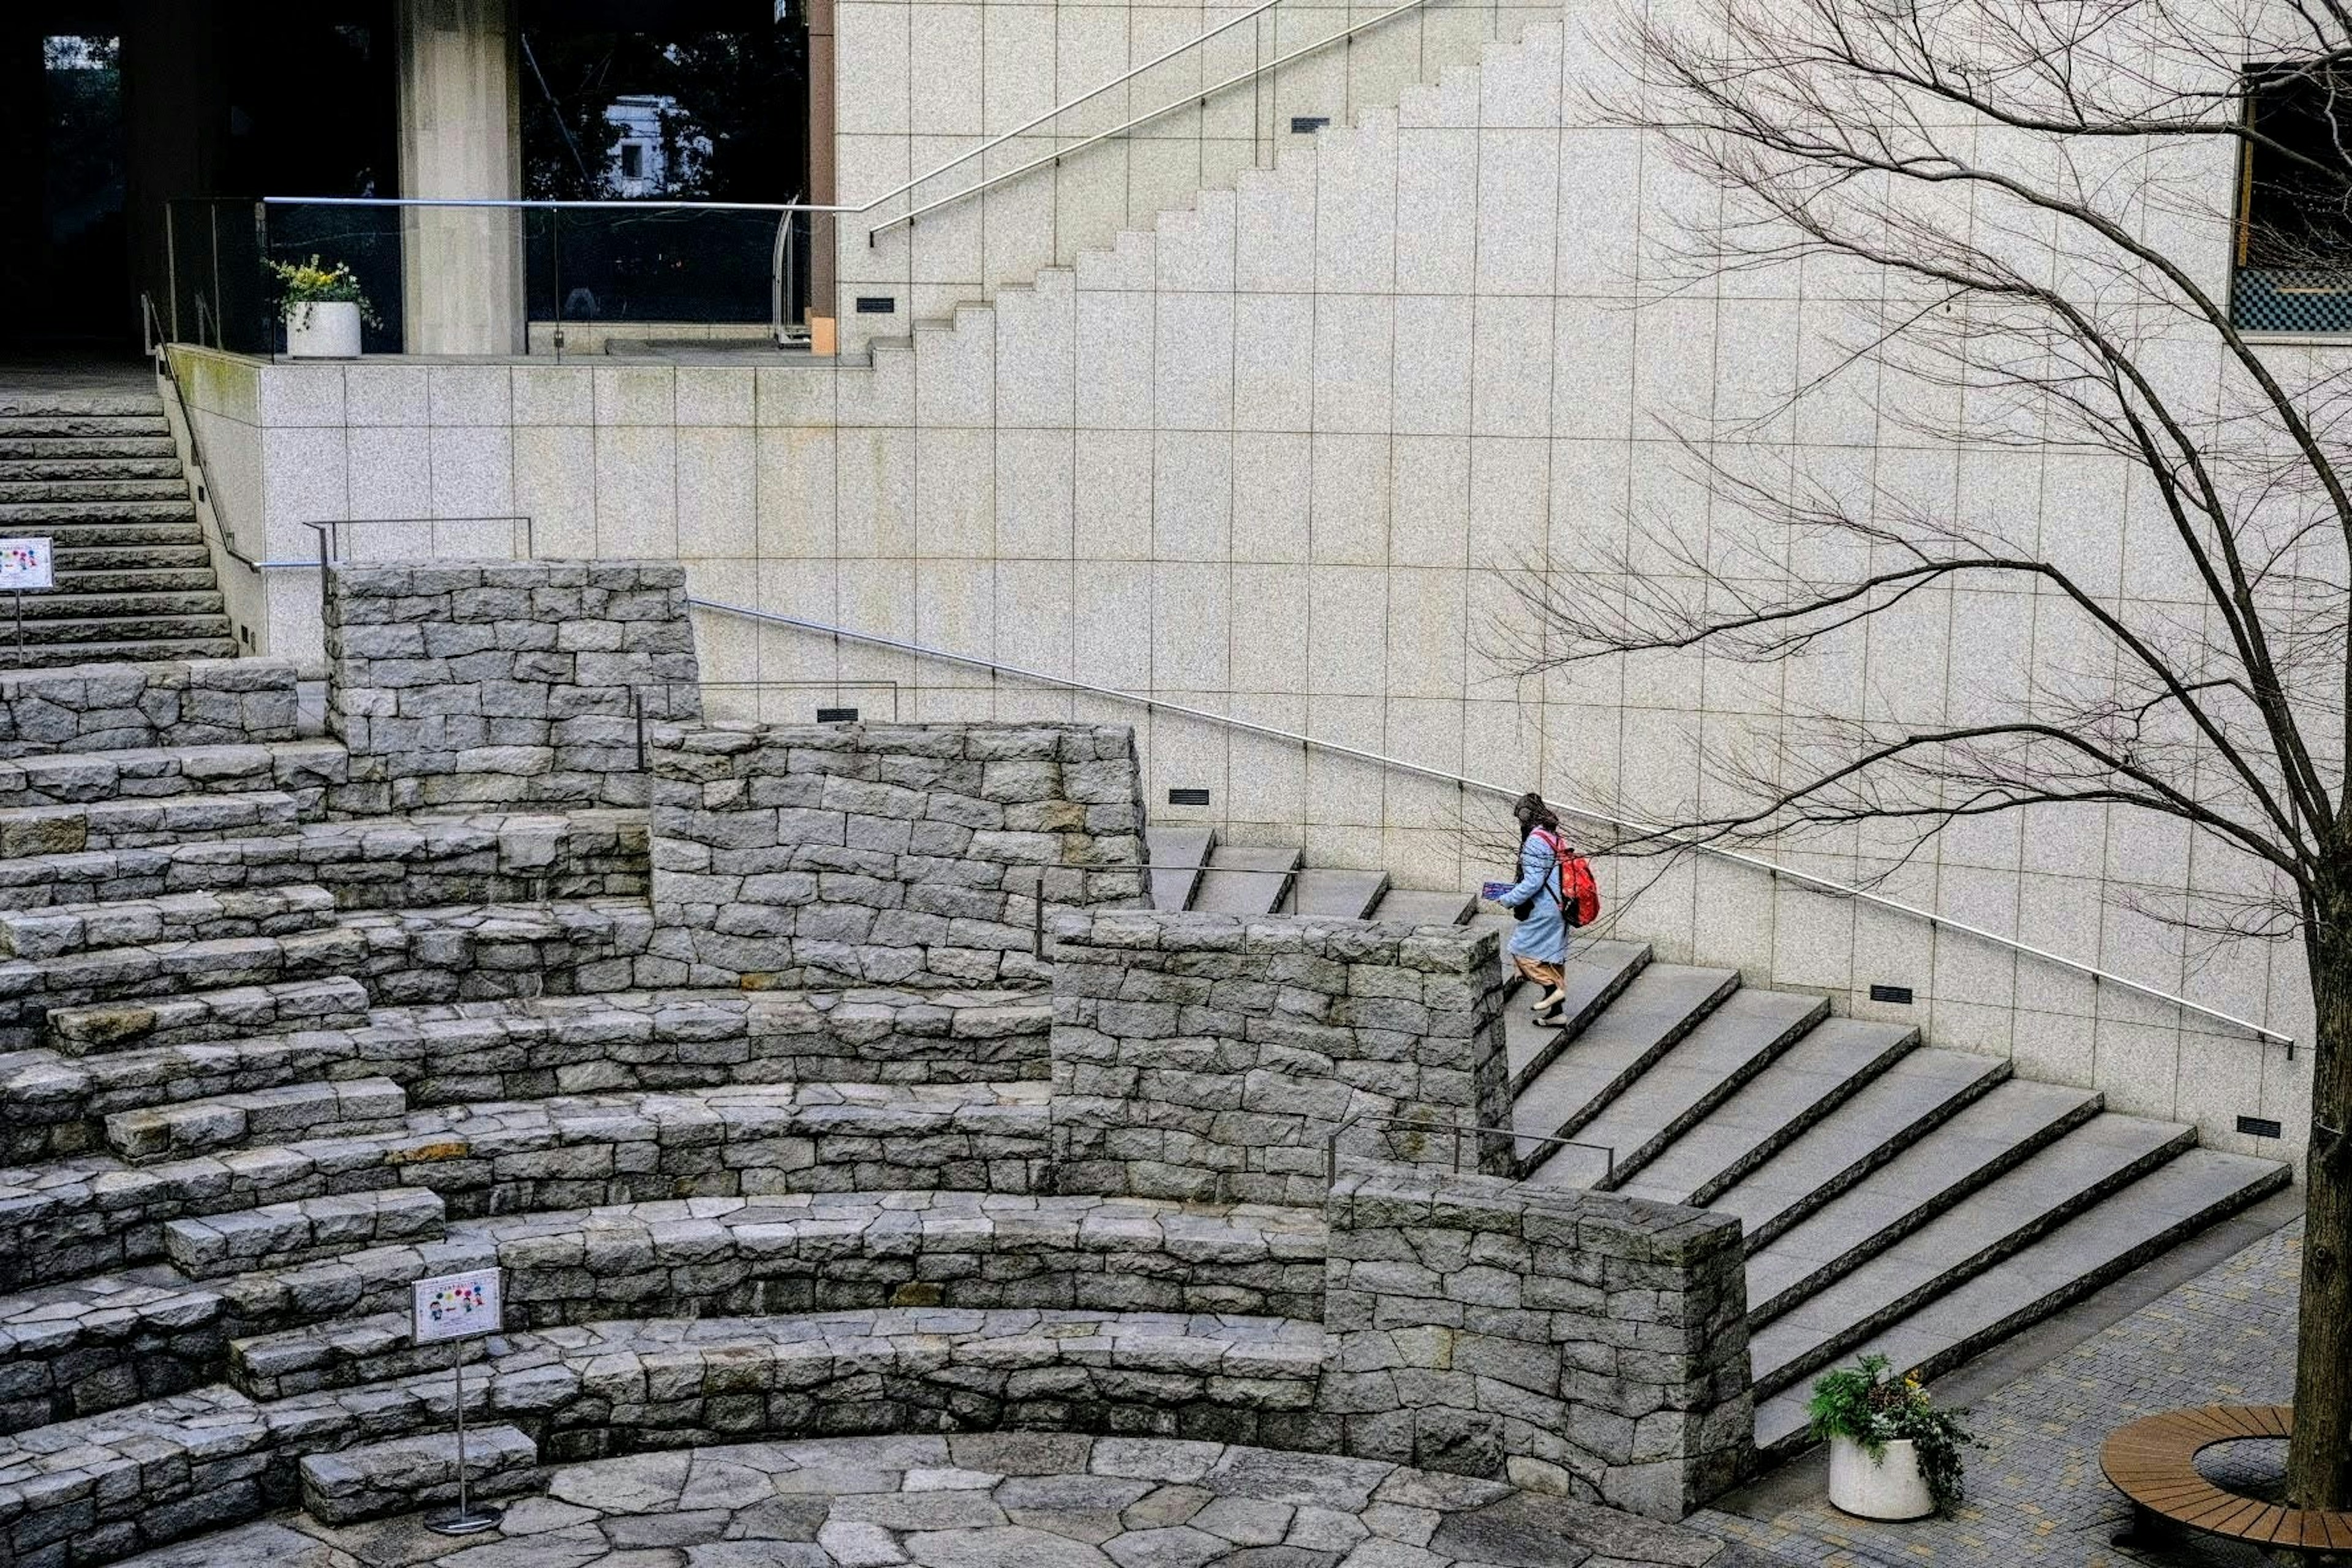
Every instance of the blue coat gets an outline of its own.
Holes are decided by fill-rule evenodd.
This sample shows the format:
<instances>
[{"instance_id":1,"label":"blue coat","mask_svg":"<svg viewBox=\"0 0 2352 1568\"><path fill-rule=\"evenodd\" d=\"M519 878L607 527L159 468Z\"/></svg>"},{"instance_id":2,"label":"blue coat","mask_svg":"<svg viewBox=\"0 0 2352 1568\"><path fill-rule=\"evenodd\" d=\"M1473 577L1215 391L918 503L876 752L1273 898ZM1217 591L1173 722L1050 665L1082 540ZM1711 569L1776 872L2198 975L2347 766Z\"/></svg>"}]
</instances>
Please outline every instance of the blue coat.
<instances>
[{"instance_id":1,"label":"blue coat","mask_svg":"<svg viewBox=\"0 0 2352 1568\"><path fill-rule=\"evenodd\" d=\"M1564 963L1568 945L1568 930L1559 892L1559 882L1555 852L1542 835L1530 833L1523 842L1520 858L1521 879L1498 901L1511 909L1533 900L1528 918L1516 923L1507 949L1510 953L1546 963Z\"/></svg>"}]
</instances>

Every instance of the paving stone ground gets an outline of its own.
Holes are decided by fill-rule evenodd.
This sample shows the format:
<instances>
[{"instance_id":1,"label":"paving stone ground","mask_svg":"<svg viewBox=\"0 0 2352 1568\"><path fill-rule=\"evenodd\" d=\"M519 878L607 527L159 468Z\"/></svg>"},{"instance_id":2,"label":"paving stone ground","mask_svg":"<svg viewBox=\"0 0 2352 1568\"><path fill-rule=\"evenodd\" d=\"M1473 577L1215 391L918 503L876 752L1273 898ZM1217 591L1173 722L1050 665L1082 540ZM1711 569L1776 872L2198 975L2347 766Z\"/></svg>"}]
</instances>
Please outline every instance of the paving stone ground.
<instances>
[{"instance_id":1,"label":"paving stone ground","mask_svg":"<svg viewBox=\"0 0 2352 1568\"><path fill-rule=\"evenodd\" d=\"M1694 1531L1487 1482L1368 1461L1201 1442L1016 1432L767 1443L640 1455L577 1465L554 1472L547 1494L510 1504L500 1533L454 1539L426 1533L413 1516L333 1529L297 1514L133 1558L127 1568L1731 1568L1755 1560Z\"/></svg>"},{"instance_id":2,"label":"paving stone ground","mask_svg":"<svg viewBox=\"0 0 2352 1568\"><path fill-rule=\"evenodd\" d=\"M1970 1426L1987 1446L1969 1456L1967 1500L1952 1517L1900 1525L1879 1525L1839 1513L1821 1495L1759 1507L1763 1489L1726 1500L1727 1509L1702 1511L1686 1522L1786 1563L1854 1568L1924 1563L1971 1568L2042 1564L2107 1568L2152 1563L2172 1568L2236 1568L2265 1561L2237 1543L2189 1539L2155 1553L2117 1549L2109 1539L2129 1523L2129 1508L2105 1480L2098 1465L2098 1447L2115 1426L2168 1409L2208 1403L2273 1404L2291 1401L2302 1221L2296 1220L1971 1406ZM2283 1468L2284 1444L2242 1444L2206 1451L2200 1467L2219 1484L2258 1493Z\"/></svg>"}]
</instances>

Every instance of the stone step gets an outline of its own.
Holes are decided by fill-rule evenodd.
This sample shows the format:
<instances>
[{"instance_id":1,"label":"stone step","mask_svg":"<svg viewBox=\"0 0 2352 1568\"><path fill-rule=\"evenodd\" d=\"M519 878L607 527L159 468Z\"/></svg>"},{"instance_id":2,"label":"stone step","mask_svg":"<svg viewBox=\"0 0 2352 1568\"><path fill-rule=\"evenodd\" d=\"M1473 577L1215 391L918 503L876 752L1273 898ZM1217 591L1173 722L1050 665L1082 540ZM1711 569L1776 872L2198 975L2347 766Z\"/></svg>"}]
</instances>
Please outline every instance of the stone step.
<instances>
[{"instance_id":1,"label":"stone step","mask_svg":"<svg viewBox=\"0 0 2352 1568\"><path fill-rule=\"evenodd\" d=\"M1839 1270L1921 1227L1954 1201L1992 1181L2101 1114L2103 1101L2098 1093L2011 1079L1961 1106L1920 1138L1826 1201L1813 1200L1797 1220L1764 1226L1744 1241L1752 1266L1749 1276L1751 1312L1823 1283ZM1725 1212L1729 1205L1719 1201L1714 1212Z\"/></svg>"},{"instance_id":2,"label":"stone step","mask_svg":"<svg viewBox=\"0 0 2352 1568\"><path fill-rule=\"evenodd\" d=\"M87 803L0 807L0 860L154 847L188 842L287 833L323 811L323 791L305 789L299 795L271 789L135 796Z\"/></svg>"},{"instance_id":3,"label":"stone step","mask_svg":"<svg viewBox=\"0 0 2352 1568\"><path fill-rule=\"evenodd\" d=\"M2116 1191L2195 1146L2194 1128L2103 1113L1991 1181L1936 1205L1933 1216L1896 1240L1889 1230L1848 1236L1843 1256L1820 1261L1759 1253L1749 1259L1751 1352L1758 1394L1772 1394L1836 1359L1851 1346L2029 1245Z\"/></svg>"},{"instance_id":4,"label":"stone step","mask_svg":"<svg viewBox=\"0 0 2352 1568\"><path fill-rule=\"evenodd\" d=\"M86 574L140 574L149 570L203 571L208 584L212 579L208 550L191 524L183 542L123 544L94 543L70 547L60 538L56 549L57 572L61 579Z\"/></svg>"},{"instance_id":5,"label":"stone step","mask_svg":"<svg viewBox=\"0 0 2352 1568\"><path fill-rule=\"evenodd\" d=\"M226 1356L222 1300L216 1292L182 1281L163 1268L142 1271L153 1279L113 1275L0 1300L0 1436L85 1417L143 1400L163 1398L218 1381Z\"/></svg>"},{"instance_id":6,"label":"stone step","mask_svg":"<svg viewBox=\"0 0 2352 1568\"><path fill-rule=\"evenodd\" d=\"M105 1117L106 1142L118 1154L134 1163L180 1158L212 1150L268 1142L284 1142L323 1133L378 1131L406 1115L407 1097L399 1085L381 1076L326 1082L292 1083L275 1088L180 1101L166 1106L115 1112Z\"/></svg>"},{"instance_id":7,"label":"stone step","mask_svg":"<svg viewBox=\"0 0 2352 1568\"><path fill-rule=\"evenodd\" d=\"M2012 1071L2005 1059L1924 1047L1905 1055L1818 1122L1719 1191L1694 1190L1687 1200L1741 1219L1749 1250L1756 1249L1846 1191L2008 1079Z\"/></svg>"},{"instance_id":8,"label":"stone step","mask_svg":"<svg viewBox=\"0 0 2352 1568\"><path fill-rule=\"evenodd\" d=\"M1390 887L1374 910L1371 918L1384 923L1402 923L1416 925L1458 925L1468 920L1475 901L1472 895Z\"/></svg>"},{"instance_id":9,"label":"stone step","mask_svg":"<svg viewBox=\"0 0 2352 1568\"><path fill-rule=\"evenodd\" d=\"M0 500L0 527L12 531L49 531L65 528L100 529L183 523L194 525L196 519L194 501L184 494L176 499L112 500L96 498L80 500Z\"/></svg>"},{"instance_id":10,"label":"stone step","mask_svg":"<svg viewBox=\"0 0 2352 1568\"><path fill-rule=\"evenodd\" d=\"M0 434L48 434L39 426L79 423L104 428L137 426L141 433L164 430L163 403L158 394L136 392L70 393L26 388L18 391L0 392ZM58 433L78 434L86 432L69 429Z\"/></svg>"},{"instance_id":11,"label":"stone step","mask_svg":"<svg viewBox=\"0 0 2352 1568\"><path fill-rule=\"evenodd\" d=\"M1701 1206L1786 1147L1858 1093L1918 1046L1918 1033L1913 1026L1832 1016L1822 1020L1747 1085L1616 1188L1630 1196Z\"/></svg>"},{"instance_id":12,"label":"stone step","mask_svg":"<svg viewBox=\"0 0 2352 1568\"><path fill-rule=\"evenodd\" d=\"M90 574L79 573L75 579L62 580L58 590L26 596L21 608L28 642L34 639L36 626L52 623L120 620L142 622L161 617L216 616L222 613L223 599L209 582L190 592L131 591L114 592L93 590L80 580ZM0 643L12 639L16 607L6 601L0 601Z\"/></svg>"},{"instance_id":13,"label":"stone step","mask_svg":"<svg viewBox=\"0 0 2352 1568\"><path fill-rule=\"evenodd\" d=\"M468 1499L488 1500L522 1495L544 1489L546 1474L539 1466L536 1444L520 1429L503 1423L467 1426L461 1456L456 1431L355 1444L334 1453L307 1455L299 1468L302 1507L311 1517L327 1525L342 1525L457 1501L461 1472Z\"/></svg>"},{"instance_id":14,"label":"stone step","mask_svg":"<svg viewBox=\"0 0 2352 1568\"><path fill-rule=\"evenodd\" d=\"M135 563L119 566L82 567L67 568L61 562L56 574L58 594L213 594L217 586L215 573L200 557L188 564L148 566Z\"/></svg>"},{"instance_id":15,"label":"stone step","mask_svg":"<svg viewBox=\"0 0 2352 1568\"><path fill-rule=\"evenodd\" d=\"M233 638L225 634L216 637L171 637L128 641L105 640L44 644L30 640L20 653L11 641L0 644L0 670L60 668L100 662L132 663L234 658L238 651Z\"/></svg>"},{"instance_id":16,"label":"stone step","mask_svg":"<svg viewBox=\"0 0 2352 1568\"><path fill-rule=\"evenodd\" d=\"M163 1250L173 1265L194 1280L215 1278L266 1265L285 1265L328 1258L397 1242L439 1238L444 1227L444 1205L438 1194L424 1187L397 1187L383 1191L343 1194L165 1222L162 1228Z\"/></svg>"},{"instance_id":17,"label":"stone step","mask_svg":"<svg viewBox=\"0 0 2352 1568\"><path fill-rule=\"evenodd\" d=\"M1643 967L1606 1007L1515 1097L1512 1125L1523 1137L1570 1137L1643 1074L1740 986L1737 971L1653 963Z\"/></svg>"},{"instance_id":18,"label":"stone step","mask_svg":"<svg viewBox=\"0 0 2352 1568\"><path fill-rule=\"evenodd\" d=\"M1272 912L1287 899L1302 855L1297 847L1218 846L1210 852L1207 869L1202 876L1190 907L1199 912L1241 915L1260 915Z\"/></svg>"},{"instance_id":19,"label":"stone step","mask_svg":"<svg viewBox=\"0 0 2352 1568\"><path fill-rule=\"evenodd\" d=\"M1533 1009L1541 994L1529 983L1514 984L1506 1019L1506 1047L1512 1092L1516 1098L1606 1007L1614 1001L1651 962L1653 950L1645 943L1601 940L1573 941L1563 971L1564 994L1559 1025L1537 1024ZM1507 948L1510 918L1480 916L1472 924L1491 921ZM1507 974L1516 972L1507 949L1499 958Z\"/></svg>"},{"instance_id":20,"label":"stone step","mask_svg":"<svg viewBox=\"0 0 2352 1568\"><path fill-rule=\"evenodd\" d=\"M26 616L20 626L6 617L6 606L0 604L0 653L20 668L26 661L15 652L19 637L28 653L35 648L76 651L75 662L103 662L112 656L92 652L92 645L110 648L131 645L177 642L229 641L230 630L226 616L220 613L140 616L101 614L96 617L47 619Z\"/></svg>"},{"instance_id":21,"label":"stone step","mask_svg":"<svg viewBox=\"0 0 2352 1568\"><path fill-rule=\"evenodd\" d=\"M446 1370L458 1360L470 1364L485 1359L488 1351L484 1340L415 1344L411 1338L411 1313L405 1309L356 1317L344 1317L302 1328L236 1339L228 1344L226 1381L238 1392L257 1400L275 1400L328 1390L357 1387Z\"/></svg>"},{"instance_id":22,"label":"stone step","mask_svg":"<svg viewBox=\"0 0 2352 1568\"><path fill-rule=\"evenodd\" d=\"M1214 829L1181 826L1150 826L1146 831L1148 857L1151 865L1151 894L1153 908L1165 911L1179 911L1192 908L1194 896L1216 843Z\"/></svg>"},{"instance_id":23,"label":"stone step","mask_svg":"<svg viewBox=\"0 0 2352 1568\"><path fill-rule=\"evenodd\" d=\"M158 511L158 516L130 519L72 517L58 519L0 520L1 524L51 536L60 569L97 563L100 557L134 563L163 559L160 551L165 547L206 548L192 503L181 509L163 503L130 503Z\"/></svg>"},{"instance_id":24,"label":"stone step","mask_svg":"<svg viewBox=\"0 0 2352 1568\"><path fill-rule=\"evenodd\" d=\"M169 1049L299 1030L357 1029L367 1025L369 1002L365 988L355 979L340 975L251 986L211 989L147 1002L57 1008L47 1016L47 1038L60 1054L76 1058L119 1051Z\"/></svg>"},{"instance_id":25,"label":"stone step","mask_svg":"<svg viewBox=\"0 0 2352 1568\"><path fill-rule=\"evenodd\" d=\"M0 505L47 502L82 507L121 501L174 500L187 496L187 480L174 472L158 477L114 476L100 478L74 477L26 478L11 476L4 470L17 465L0 464Z\"/></svg>"},{"instance_id":26,"label":"stone step","mask_svg":"<svg viewBox=\"0 0 2352 1568\"><path fill-rule=\"evenodd\" d=\"M1300 869L1294 878L1291 897L1286 907L1290 911L1303 916L1368 920L1388 889L1387 872L1326 869Z\"/></svg>"},{"instance_id":27,"label":"stone step","mask_svg":"<svg viewBox=\"0 0 2352 1568\"><path fill-rule=\"evenodd\" d=\"M0 808L206 794L241 794L268 791L315 795L349 779L349 754L339 742L320 739L233 744L148 748L20 757L0 762Z\"/></svg>"},{"instance_id":28,"label":"stone step","mask_svg":"<svg viewBox=\"0 0 2352 1568\"><path fill-rule=\"evenodd\" d=\"M16 453L0 443L0 484L70 480L175 479L181 477L180 466L167 439L161 452L134 453L121 452L78 453L47 452Z\"/></svg>"},{"instance_id":29,"label":"stone step","mask_svg":"<svg viewBox=\"0 0 2352 1568\"><path fill-rule=\"evenodd\" d=\"M201 891L92 903L64 904L34 910L0 910L0 956L40 961L115 948L283 934L319 930L335 923L337 910L332 893L313 884L294 884L250 890Z\"/></svg>"},{"instance_id":30,"label":"stone step","mask_svg":"<svg viewBox=\"0 0 2352 1568\"><path fill-rule=\"evenodd\" d=\"M49 435L11 433L0 435L0 459L14 461L61 461L74 459L173 459L176 468L176 447L167 433L142 435L131 434ZM0 420L0 431L10 430L9 422Z\"/></svg>"},{"instance_id":31,"label":"stone step","mask_svg":"<svg viewBox=\"0 0 2352 1568\"><path fill-rule=\"evenodd\" d=\"M278 935L236 937L165 943L155 947L114 947L46 958L0 961L0 1048L39 1045L53 1011L113 1003L152 1006L156 1000L214 989L251 986L366 972L373 952L369 933L339 923Z\"/></svg>"},{"instance_id":32,"label":"stone step","mask_svg":"<svg viewBox=\"0 0 2352 1568\"><path fill-rule=\"evenodd\" d=\"M2194 1148L2162 1164L2009 1258L1856 1343L1853 1353L1885 1352L1895 1366L1931 1378L1948 1372L2007 1337L2095 1290L2210 1225L2290 1184L2292 1169L2283 1163ZM1781 1450L1803 1445L1806 1389L1794 1387L1759 1401L1755 1430L1759 1447Z\"/></svg>"},{"instance_id":33,"label":"stone step","mask_svg":"<svg viewBox=\"0 0 2352 1568\"><path fill-rule=\"evenodd\" d=\"M1575 1130L1578 1142L1609 1151L1546 1145L1522 1150L1522 1163L1534 1173L1528 1179L1540 1185L1609 1188L1625 1181L1765 1070L1829 1014L1824 998L1767 990L1743 989L1732 993L1651 1067Z\"/></svg>"}]
</instances>

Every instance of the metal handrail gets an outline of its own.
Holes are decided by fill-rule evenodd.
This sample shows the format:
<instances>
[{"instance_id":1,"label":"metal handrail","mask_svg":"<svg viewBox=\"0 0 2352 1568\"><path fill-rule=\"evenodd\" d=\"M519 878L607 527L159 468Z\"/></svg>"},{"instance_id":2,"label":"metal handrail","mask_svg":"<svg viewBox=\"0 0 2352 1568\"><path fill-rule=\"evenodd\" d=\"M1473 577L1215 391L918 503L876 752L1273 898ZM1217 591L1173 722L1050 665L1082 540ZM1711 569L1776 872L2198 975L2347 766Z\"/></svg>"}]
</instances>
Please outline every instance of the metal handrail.
<instances>
[{"instance_id":1,"label":"metal handrail","mask_svg":"<svg viewBox=\"0 0 2352 1568\"><path fill-rule=\"evenodd\" d=\"M689 606L815 633L1121 701L1306 747L1423 778L1507 799L1517 799L1523 788L1446 773L1404 760L1165 700L789 616L688 595ZM2095 966L1873 891L1789 868L1750 853L1704 841L1665 839L1675 847L1759 871L1817 892L1865 904L1927 923L1929 927L1968 936L2158 1001L2285 1047L2294 1059L2297 1037ZM1553 801L1554 807L1576 818L1658 839L1666 828Z\"/></svg>"}]
</instances>

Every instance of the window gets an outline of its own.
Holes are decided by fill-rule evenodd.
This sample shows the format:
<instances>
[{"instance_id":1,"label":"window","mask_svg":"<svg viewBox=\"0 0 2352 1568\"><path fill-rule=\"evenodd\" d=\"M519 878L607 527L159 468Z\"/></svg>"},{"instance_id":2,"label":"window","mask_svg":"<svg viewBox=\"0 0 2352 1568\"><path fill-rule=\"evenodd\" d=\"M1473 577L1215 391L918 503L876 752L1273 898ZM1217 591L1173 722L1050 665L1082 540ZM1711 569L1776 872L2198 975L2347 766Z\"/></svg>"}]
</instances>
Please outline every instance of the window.
<instances>
[{"instance_id":1,"label":"window","mask_svg":"<svg viewBox=\"0 0 2352 1568\"><path fill-rule=\"evenodd\" d=\"M645 146L640 142L625 142L621 148L621 171L623 177L633 180L644 178L645 166Z\"/></svg>"},{"instance_id":2,"label":"window","mask_svg":"<svg viewBox=\"0 0 2352 1568\"><path fill-rule=\"evenodd\" d=\"M2249 133L2242 154L2232 297L2232 319L2242 329L2321 333L2352 332L2352 58L2270 63L2248 70L2242 112Z\"/></svg>"}]
</instances>

